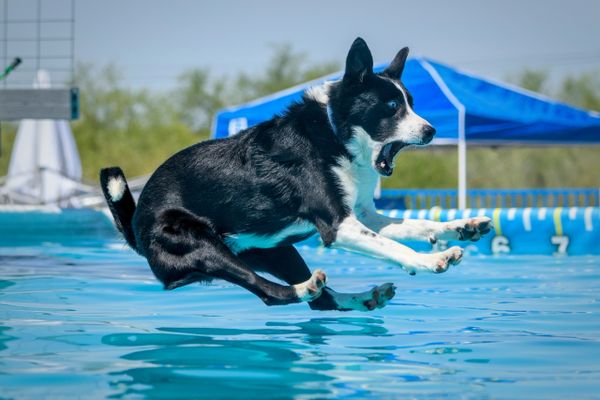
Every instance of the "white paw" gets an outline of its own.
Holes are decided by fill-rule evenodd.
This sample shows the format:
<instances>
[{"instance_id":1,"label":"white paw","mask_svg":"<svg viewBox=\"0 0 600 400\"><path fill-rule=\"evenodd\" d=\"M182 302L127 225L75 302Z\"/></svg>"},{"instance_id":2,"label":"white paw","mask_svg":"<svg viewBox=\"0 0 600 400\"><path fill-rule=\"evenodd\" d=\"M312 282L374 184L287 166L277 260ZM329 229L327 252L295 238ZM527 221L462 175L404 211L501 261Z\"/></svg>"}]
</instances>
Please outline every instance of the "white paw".
<instances>
[{"instance_id":1,"label":"white paw","mask_svg":"<svg viewBox=\"0 0 600 400\"><path fill-rule=\"evenodd\" d=\"M451 265L458 265L462 260L464 250L456 245L444 251L431 254L422 254L422 259L418 264L411 266L404 266L405 270L411 275L414 275L418 272L442 273L448 270Z\"/></svg>"},{"instance_id":2,"label":"white paw","mask_svg":"<svg viewBox=\"0 0 600 400\"><path fill-rule=\"evenodd\" d=\"M446 223L446 230L436 239L449 240L464 240L477 241L484 235L490 232L493 227L492 220L488 217L478 217L463 219L452 221Z\"/></svg>"},{"instance_id":3,"label":"white paw","mask_svg":"<svg viewBox=\"0 0 600 400\"><path fill-rule=\"evenodd\" d=\"M366 297L362 303L362 305L367 309L363 311L371 311L375 309L379 309L385 307L390 300L395 296L395 291L396 287L391 283L385 283L385 284L375 287L369 292L367 298Z\"/></svg>"},{"instance_id":4,"label":"white paw","mask_svg":"<svg viewBox=\"0 0 600 400\"><path fill-rule=\"evenodd\" d=\"M293 286L295 290L296 294L301 301L306 301L308 302L314 300L320 296L322 292L322 288L326 285L327 276L323 270L317 269L312 274L311 278L304 282Z\"/></svg>"},{"instance_id":5,"label":"white paw","mask_svg":"<svg viewBox=\"0 0 600 400\"><path fill-rule=\"evenodd\" d=\"M345 293L331 292L335 303L337 304L338 310L343 311L357 310L358 311L371 311L375 309L379 309L385 307L390 300L395 296L395 286L391 283L386 283L375 287L367 291L359 293Z\"/></svg>"}]
</instances>

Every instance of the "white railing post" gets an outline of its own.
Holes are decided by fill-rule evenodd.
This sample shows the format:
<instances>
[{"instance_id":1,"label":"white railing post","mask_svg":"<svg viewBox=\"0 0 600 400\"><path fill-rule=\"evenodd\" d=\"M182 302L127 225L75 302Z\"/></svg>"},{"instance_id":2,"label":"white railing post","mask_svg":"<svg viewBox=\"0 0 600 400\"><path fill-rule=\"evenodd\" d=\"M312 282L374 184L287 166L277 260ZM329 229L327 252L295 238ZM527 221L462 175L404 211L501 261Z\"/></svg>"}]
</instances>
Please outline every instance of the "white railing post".
<instances>
[{"instance_id":1,"label":"white railing post","mask_svg":"<svg viewBox=\"0 0 600 400\"><path fill-rule=\"evenodd\" d=\"M456 109L458 113L458 163L458 209L466 209L467 179L467 172L466 145L465 124L466 108L451 91L435 68L428 62L422 58L417 59L426 72L427 71L443 93L450 102Z\"/></svg>"},{"instance_id":2,"label":"white railing post","mask_svg":"<svg viewBox=\"0 0 600 400\"><path fill-rule=\"evenodd\" d=\"M467 185L467 150L465 134L465 111L464 107L459 107L458 130L458 205L459 209L466 209Z\"/></svg>"}]
</instances>

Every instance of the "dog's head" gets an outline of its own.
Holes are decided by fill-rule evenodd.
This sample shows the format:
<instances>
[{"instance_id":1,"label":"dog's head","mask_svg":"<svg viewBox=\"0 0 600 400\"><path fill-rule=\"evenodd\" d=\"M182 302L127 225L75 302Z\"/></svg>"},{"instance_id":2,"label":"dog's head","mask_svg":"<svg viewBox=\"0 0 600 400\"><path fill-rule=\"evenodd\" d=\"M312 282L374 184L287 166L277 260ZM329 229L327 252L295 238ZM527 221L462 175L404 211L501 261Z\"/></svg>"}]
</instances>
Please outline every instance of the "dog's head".
<instances>
[{"instance_id":1,"label":"dog's head","mask_svg":"<svg viewBox=\"0 0 600 400\"><path fill-rule=\"evenodd\" d=\"M426 121L413 111L413 100L411 95L401 82L401 77L408 53L408 48L402 48L384 71L375 75L373 71L373 60L370 50L363 39L357 38L352 45L347 56L345 72L341 81L330 88L329 95L329 104L332 119L336 129L346 143L360 142L358 151L367 152L374 169L383 176L390 176L393 171L393 161L397 153L403 148L409 145L425 145L431 141L436 130Z\"/></svg>"}]
</instances>

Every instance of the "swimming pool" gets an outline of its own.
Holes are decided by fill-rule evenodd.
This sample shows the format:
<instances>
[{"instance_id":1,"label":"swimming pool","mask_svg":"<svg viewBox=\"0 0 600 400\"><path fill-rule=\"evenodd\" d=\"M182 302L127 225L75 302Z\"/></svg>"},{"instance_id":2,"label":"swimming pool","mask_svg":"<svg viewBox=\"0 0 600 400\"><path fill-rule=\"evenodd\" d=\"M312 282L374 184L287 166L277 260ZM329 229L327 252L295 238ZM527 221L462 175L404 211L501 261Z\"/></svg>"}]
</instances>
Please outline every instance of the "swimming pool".
<instances>
[{"instance_id":1,"label":"swimming pool","mask_svg":"<svg viewBox=\"0 0 600 400\"><path fill-rule=\"evenodd\" d=\"M442 275L419 275L412 277L382 262L347 253L325 250L310 243L299 248L311 267L327 270L331 286L340 290L357 290L392 280L398 288L396 298L386 308L369 313L315 312L302 305L266 308L256 297L228 283L187 287L164 293L141 258L129 251L111 231L103 228L91 235L45 236L44 243L12 238L10 246L0 247L0 398L334 398L566 398L597 398L600 391L600 257L467 256L462 264Z\"/></svg>"}]
</instances>

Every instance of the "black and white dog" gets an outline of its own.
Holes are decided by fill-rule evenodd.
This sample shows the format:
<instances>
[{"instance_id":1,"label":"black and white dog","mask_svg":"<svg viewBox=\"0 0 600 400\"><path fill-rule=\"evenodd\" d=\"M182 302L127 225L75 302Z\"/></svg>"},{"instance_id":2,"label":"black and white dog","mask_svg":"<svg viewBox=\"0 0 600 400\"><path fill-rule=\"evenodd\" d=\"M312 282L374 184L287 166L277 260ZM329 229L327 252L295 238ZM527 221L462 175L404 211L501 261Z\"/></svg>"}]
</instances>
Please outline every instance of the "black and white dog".
<instances>
[{"instance_id":1,"label":"black and white dog","mask_svg":"<svg viewBox=\"0 0 600 400\"><path fill-rule=\"evenodd\" d=\"M379 74L374 74L372 56L365 42L359 38L354 41L348 54L343 78L308 90L301 101L290 106L284 114L226 139L202 142L180 151L160 166L146 184L136 206L119 167L103 169L100 174L102 189L118 227L131 247L146 258L155 275L169 290L194 282L223 279L246 288L268 305L279 305L307 301L311 308L322 310L370 310L383 307L394 295L394 285L388 283L360 293L339 293L326 286L326 274L319 269L312 273L292 244L318 233L325 246L333 246L388 260L412 275L418 272L442 273L462 259L463 251L458 247L431 254L418 253L394 240L476 240L491 229L491 219L483 217L444 222L392 219L374 212L373 195L379 175L391 176L395 154L408 145L425 145L432 140L436 130L412 110L413 99L400 80L408 52L407 48L400 50L387 69ZM266 272L288 283L284 285L263 278L256 271Z\"/></svg>"}]
</instances>

